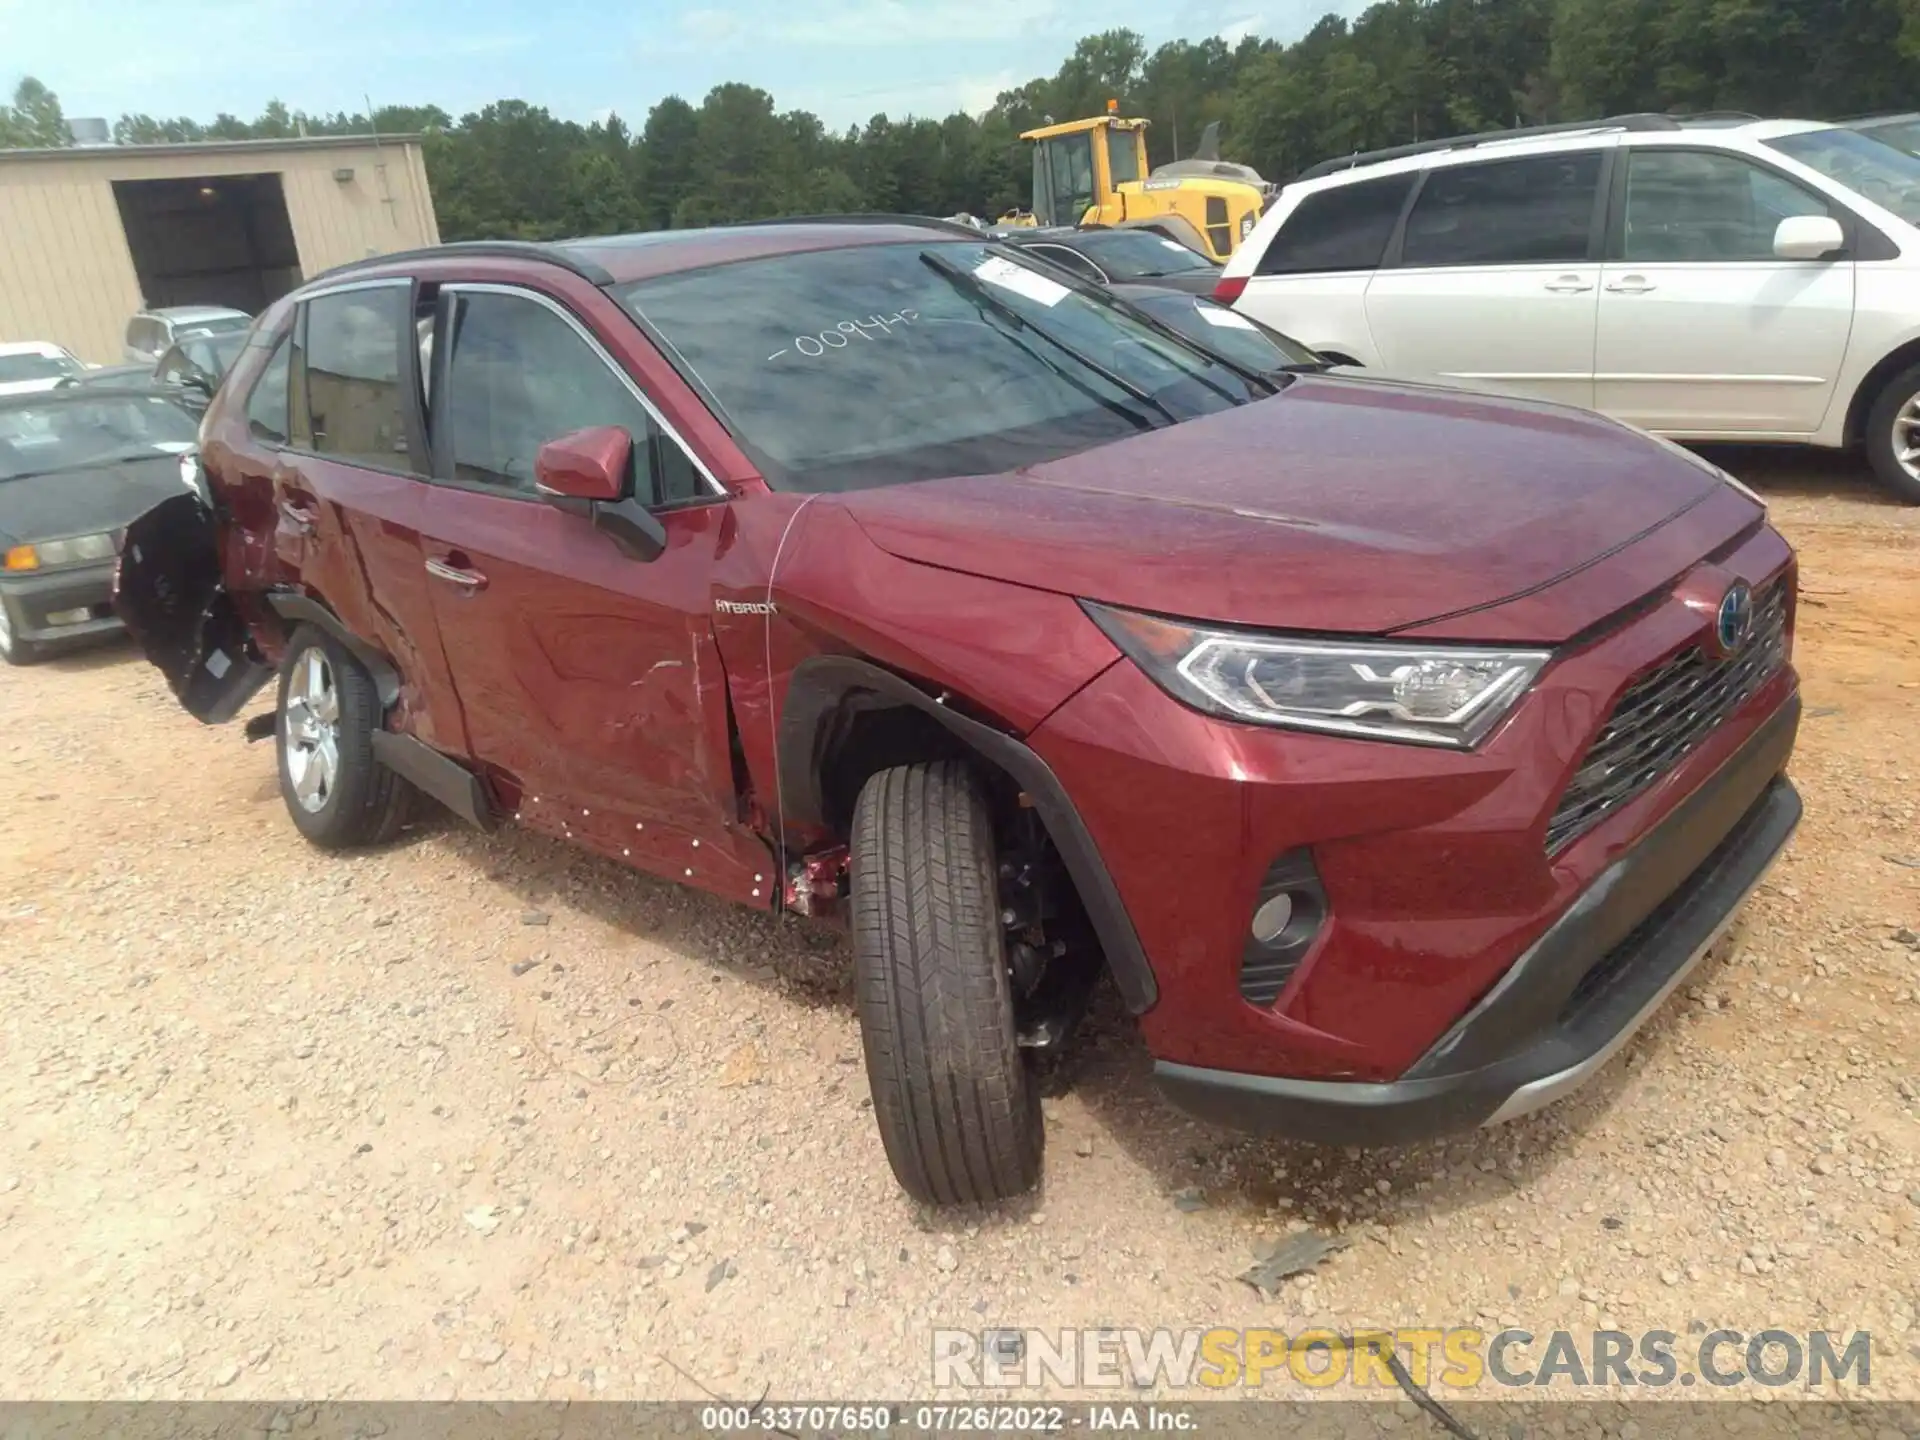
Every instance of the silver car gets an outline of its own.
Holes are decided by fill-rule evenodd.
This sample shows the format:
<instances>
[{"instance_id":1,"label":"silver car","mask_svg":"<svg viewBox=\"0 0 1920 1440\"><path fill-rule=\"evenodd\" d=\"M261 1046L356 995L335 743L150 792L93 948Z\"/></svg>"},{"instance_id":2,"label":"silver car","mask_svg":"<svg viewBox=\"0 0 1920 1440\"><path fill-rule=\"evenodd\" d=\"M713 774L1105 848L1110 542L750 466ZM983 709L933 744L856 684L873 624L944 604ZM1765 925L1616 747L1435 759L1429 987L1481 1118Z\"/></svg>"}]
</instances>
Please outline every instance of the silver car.
<instances>
[{"instance_id":1,"label":"silver car","mask_svg":"<svg viewBox=\"0 0 1920 1440\"><path fill-rule=\"evenodd\" d=\"M178 306L142 310L130 318L122 354L128 362L152 366L178 341L197 335L216 335L244 331L252 325L252 317L243 311L220 306Z\"/></svg>"}]
</instances>

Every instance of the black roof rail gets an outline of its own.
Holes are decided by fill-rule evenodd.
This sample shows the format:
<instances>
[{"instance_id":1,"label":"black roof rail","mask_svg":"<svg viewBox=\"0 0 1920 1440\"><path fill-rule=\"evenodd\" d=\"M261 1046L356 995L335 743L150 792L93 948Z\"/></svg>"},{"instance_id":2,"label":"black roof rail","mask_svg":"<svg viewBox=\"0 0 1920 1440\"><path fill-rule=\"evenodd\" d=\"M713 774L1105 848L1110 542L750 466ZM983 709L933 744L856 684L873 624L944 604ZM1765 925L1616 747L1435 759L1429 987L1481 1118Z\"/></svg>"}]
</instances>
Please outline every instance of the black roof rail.
<instances>
[{"instance_id":1,"label":"black roof rail","mask_svg":"<svg viewBox=\"0 0 1920 1440\"><path fill-rule=\"evenodd\" d=\"M1422 155L1475 147L1494 142L1600 130L1654 131L1673 131L1681 128L1680 121L1673 116L1648 112L1622 115L1598 119L1480 132L1334 157L1312 165L1295 177L1296 181L1307 180L1349 169Z\"/></svg>"},{"instance_id":2,"label":"black roof rail","mask_svg":"<svg viewBox=\"0 0 1920 1440\"><path fill-rule=\"evenodd\" d=\"M894 225L941 230L977 238L992 238L986 231L955 220L922 215L880 212L857 212L842 214L819 214L788 216L733 222L722 228L748 228L787 225Z\"/></svg>"},{"instance_id":3,"label":"black roof rail","mask_svg":"<svg viewBox=\"0 0 1920 1440\"><path fill-rule=\"evenodd\" d=\"M1766 118L1752 112L1732 109L1718 109L1696 112L1687 112L1673 116L1683 124L1696 123L1754 122Z\"/></svg>"},{"instance_id":4,"label":"black roof rail","mask_svg":"<svg viewBox=\"0 0 1920 1440\"><path fill-rule=\"evenodd\" d=\"M524 241L476 240L455 242L373 256L336 266L309 280L309 284L391 264L452 257L502 258L540 261L566 269L598 287L614 283L612 275L599 265L569 252L564 244Z\"/></svg>"}]
</instances>

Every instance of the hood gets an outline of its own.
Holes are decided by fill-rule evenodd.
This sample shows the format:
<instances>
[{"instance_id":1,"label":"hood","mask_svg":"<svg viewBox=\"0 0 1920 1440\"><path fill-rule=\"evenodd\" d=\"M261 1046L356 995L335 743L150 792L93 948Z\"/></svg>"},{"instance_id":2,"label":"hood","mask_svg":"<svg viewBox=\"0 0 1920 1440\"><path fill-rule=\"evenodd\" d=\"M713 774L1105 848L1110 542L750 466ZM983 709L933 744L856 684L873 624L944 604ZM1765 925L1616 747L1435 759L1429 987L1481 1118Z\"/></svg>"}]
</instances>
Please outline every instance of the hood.
<instances>
[{"instance_id":1,"label":"hood","mask_svg":"<svg viewBox=\"0 0 1920 1440\"><path fill-rule=\"evenodd\" d=\"M0 481L0 535L16 543L119 530L159 501L182 491L179 455L166 454L155 457Z\"/></svg>"},{"instance_id":2,"label":"hood","mask_svg":"<svg viewBox=\"0 0 1920 1440\"><path fill-rule=\"evenodd\" d=\"M1498 604L1617 558L1724 486L1710 471L1626 426L1570 407L1376 380L1303 374L1275 397L1004 475L947 479L854 492L841 497L876 544L900 558L1147 611L1232 625L1355 634L1382 633ZM1577 607L1543 622L1561 640L1643 595L1662 580L1644 564L1620 567L1617 586L1584 584ZM1745 503L1740 523L1756 523L1761 511Z\"/></svg>"}]
</instances>

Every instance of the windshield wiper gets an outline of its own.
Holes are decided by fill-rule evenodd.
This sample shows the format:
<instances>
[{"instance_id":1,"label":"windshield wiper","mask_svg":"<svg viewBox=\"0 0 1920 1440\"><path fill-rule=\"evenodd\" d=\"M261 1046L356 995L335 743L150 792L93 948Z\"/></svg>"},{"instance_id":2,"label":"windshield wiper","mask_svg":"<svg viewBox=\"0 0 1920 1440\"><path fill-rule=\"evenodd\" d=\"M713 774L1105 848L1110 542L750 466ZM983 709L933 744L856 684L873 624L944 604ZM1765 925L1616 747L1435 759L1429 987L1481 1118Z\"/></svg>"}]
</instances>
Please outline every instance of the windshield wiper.
<instances>
[{"instance_id":1,"label":"windshield wiper","mask_svg":"<svg viewBox=\"0 0 1920 1440\"><path fill-rule=\"evenodd\" d=\"M1268 395L1277 394L1280 387L1267 375L1231 359L1222 352L1213 351L1153 314L1144 306L1134 305L1114 297L1112 302L1124 306L1128 314L1159 334L1198 356L1207 363L1227 370L1251 389L1257 387ZM1199 376L1193 376L1195 380L1230 401L1235 398L1218 385Z\"/></svg>"},{"instance_id":2,"label":"windshield wiper","mask_svg":"<svg viewBox=\"0 0 1920 1440\"><path fill-rule=\"evenodd\" d=\"M973 274L932 252L921 251L920 260L981 307L999 315L1017 328L1029 331L1134 400L1155 410L1170 424L1179 424L1179 418L1169 407L1150 392L1089 357L1045 327L1037 324L991 290L989 286ZM1099 395L1056 365L1048 365L1051 369L1101 403L1124 414L1130 414L1123 405Z\"/></svg>"}]
</instances>

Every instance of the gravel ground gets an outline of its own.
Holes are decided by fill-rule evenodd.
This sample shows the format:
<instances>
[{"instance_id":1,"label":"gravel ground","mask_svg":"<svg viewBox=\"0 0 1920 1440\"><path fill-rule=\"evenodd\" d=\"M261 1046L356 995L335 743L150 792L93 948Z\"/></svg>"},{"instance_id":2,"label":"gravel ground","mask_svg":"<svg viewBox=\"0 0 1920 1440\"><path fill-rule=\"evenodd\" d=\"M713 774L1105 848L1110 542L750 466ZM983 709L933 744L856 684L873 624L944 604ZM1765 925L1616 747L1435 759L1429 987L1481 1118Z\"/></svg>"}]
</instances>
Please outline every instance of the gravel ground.
<instances>
[{"instance_id":1,"label":"gravel ground","mask_svg":"<svg viewBox=\"0 0 1920 1440\"><path fill-rule=\"evenodd\" d=\"M1043 1195L985 1213L924 1214L894 1188L872 1125L841 938L734 909L533 837L425 822L384 852L332 859L306 848L281 811L269 747L193 723L124 646L0 675L0 901L8 926L0 1066L0 1397L897 1397L929 1393L934 1326L1436 1324L1874 1331L1876 1392L1920 1395L1920 829L1915 813L1920 705L1920 512L1882 503L1850 462L1765 452L1719 456L1768 493L1804 564L1799 656L1809 710L1793 772L1809 804L1800 839L1696 984L1584 1093L1540 1116L1440 1146L1362 1154L1251 1139L1187 1122L1153 1098L1145 1052L1110 1000L1095 1016L1048 1113L1049 1163ZM1306 1225L1344 1230L1351 1246L1271 1300L1237 1280L1259 1247Z\"/></svg>"}]
</instances>

